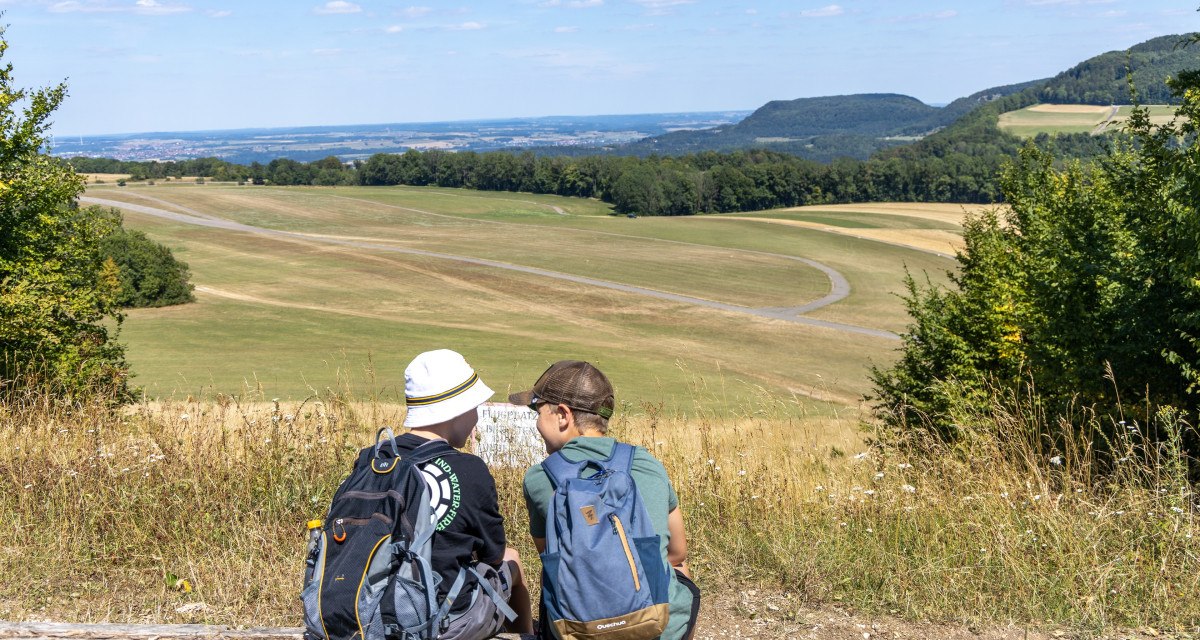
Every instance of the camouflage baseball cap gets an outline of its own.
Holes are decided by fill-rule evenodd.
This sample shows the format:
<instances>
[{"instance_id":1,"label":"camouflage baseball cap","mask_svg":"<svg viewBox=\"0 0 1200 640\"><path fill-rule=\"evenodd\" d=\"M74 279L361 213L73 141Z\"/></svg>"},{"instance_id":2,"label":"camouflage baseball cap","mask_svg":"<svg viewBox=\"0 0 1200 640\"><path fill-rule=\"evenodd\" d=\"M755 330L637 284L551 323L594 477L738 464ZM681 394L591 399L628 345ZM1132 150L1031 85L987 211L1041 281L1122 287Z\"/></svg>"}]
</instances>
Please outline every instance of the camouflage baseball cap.
<instances>
[{"instance_id":1,"label":"camouflage baseball cap","mask_svg":"<svg viewBox=\"0 0 1200 640\"><path fill-rule=\"evenodd\" d=\"M596 414L606 419L613 415L615 404L614 390L609 380L599 369L587 362L574 360L563 360L553 364L541 375L531 390L509 395L510 403L521 405L532 405L539 402L546 402L554 404L564 404L572 409Z\"/></svg>"}]
</instances>

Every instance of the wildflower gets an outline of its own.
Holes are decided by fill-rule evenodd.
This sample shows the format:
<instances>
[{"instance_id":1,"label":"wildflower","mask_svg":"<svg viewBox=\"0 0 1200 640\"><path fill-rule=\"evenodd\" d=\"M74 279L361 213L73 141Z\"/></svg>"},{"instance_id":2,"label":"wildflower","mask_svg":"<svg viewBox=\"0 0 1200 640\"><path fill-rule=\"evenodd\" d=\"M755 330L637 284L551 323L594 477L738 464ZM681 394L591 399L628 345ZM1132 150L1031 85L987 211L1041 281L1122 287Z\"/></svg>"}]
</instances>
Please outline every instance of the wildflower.
<instances>
[{"instance_id":1,"label":"wildflower","mask_svg":"<svg viewBox=\"0 0 1200 640\"><path fill-rule=\"evenodd\" d=\"M880 472L879 472L874 475L875 480L881 479L884 477L884 473Z\"/></svg>"},{"instance_id":2,"label":"wildflower","mask_svg":"<svg viewBox=\"0 0 1200 640\"><path fill-rule=\"evenodd\" d=\"M121 473L126 473L130 471L130 468L126 467L121 469Z\"/></svg>"},{"instance_id":3,"label":"wildflower","mask_svg":"<svg viewBox=\"0 0 1200 640\"><path fill-rule=\"evenodd\" d=\"M863 492L864 495L871 496L875 494L875 490L868 489Z\"/></svg>"},{"instance_id":4,"label":"wildflower","mask_svg":"<svg viewBox=\"0 0 1200 640\"><path fill-rule=\"evenodd\" d=\"M78 475L77 471L73 469L69 469L65 474L69 477L74 477Z\"/></svg>"},{"instance_id":5,"label":"wildflower","mask_svg":"<svg viewBox=\"0 0 1200 640\"><path fill-rule=\"evenodd\" d=\"M1052 457L1049 460L1053 465L1060 466L1063 464L1063 458L1057 455Z\"/></svg>"},{"instance_id":6,"label":"wildflower","mask_svg":"<svg viewBox=\"0 0 1200 640\"><path fill-rule=\"evenodd\" d=\"M909 484L905 484L901 486L902 490L907 493L915 493L916 489L915 486Z\"/></svg>"},{"instance_id":7,"label":"wildflower","mask_svg":"<svg viewBox=\"0 0 1200 640\"><path fill-rule=\"evenodd\" d=\"M861 460L866 458L868 456L868 452L863 452L853 456L853 459L857 460Z\"/></svg>"},{"instance_id":8,"label":"wildflower","mask_svg":"<svg viewBox=\"0 0 1200 640\"><path fill-rule=\"evenodd\" d=\"M912 465L908 463L902 463L898 465L898 469L904 470L913 468L912 467Z\"/></svg>"},{"instance_id":9,"label":"wildflower","mask_svg":"<svg viewBox=\"0 0 1200 640\"><path fill-rule=\"evenodd\" d=\"M1123 457L1118 459L1119 464L1120 463L1129 462L1131 458L1127 457Z\"/></svg>"},{"instance_id":10,"label":"wildflower","mask_svg":"<svg viewBox=\"0 0 1200 640\"><path fill-rule=\"evenodd\" d=\"M272 441L270 437L266 437L265 439L264 437L264 443L270 444L269 443Z\"/></svg>"},{"instance_id":11,"label":"wildflower","mask_svg":"<svg viewBox=\"0 0 1200 640\"><path fill-rule=\"evenodd\" d=\"M868 528L867 527L866 532L871 533L873 533L873 529L872 528Z\"/></svg>"},{"instance_id":12,"label":"wildflower","mask_svg":"<svg viewBox=\"0 0 1200 640\"><path fill-rule=\"evenodd\" d=\"M722 468L718 465L713 468L717 471L718 471Z\"/></svg>"},{"instance_id":13,"label":"wildflower","mask_svg":"<svg viewBox=\"0 0 1200 640\"><path fill-rule=\"evenodd\" d=\"M34 486L31 484L25 484L23 488L27 490L32 488Z\"/></svg>"},{"instance_id":14,"label":"wildflower","mask_svg":"<svg viewBox=\"0 0 1200 640\"><path fill-rule=\"evenodd\" d=\"M848 525L848 523L843 521L838 524L842 527L847 527Z\"/></svg>"},{"instance_id":15,"label":"wildflower","mask_svg":"<svg viewBox=\"0 0 1200 640\"><path fill-rule=\"evenodd\" d=\"M180 420L184 421L188 421L190 418L189 414L185 413L184 413L180 415Z\"/></svg>"},{"instance_id":16,"label":"wildflower","mask_svg":"<svg viewBox=\"0 0 1200 640\"><path fill-rule=\"evenodd\" d=\"M826 489L822 486L824 485L816 485L815 490L819 492L822 491L824 491Z\"/></svg>"},{"instance_id":17,"label":"wildflower","mask_svg":"<svg viewBox=\"0 0 1200 640\"><path fill-rule=\"evenodd\" d=\"M740 476L744 476L747 474L746 470L739 470L738 475Z\"/></svg>"},{"instance_id":18,"label":"wildflower","mask_svg":"<svg viewBox=\"0 0 1200 640\"><path fill-rule=\"evenodd\" d=\"M1009 497L1009 493L1007 492L1002 492L999 496L1005 499L1006 499Z\"/></svg>"},{"instance_id":19,"label":"wildflower","mask_svg":"<svg viewBox=\"0 0 1200 640\"><path fill-rule=\"evenodd\" d=\"M288 422L290 422L294 421L295 417L293 414L285 414L284 416L284 420Z\"/></svg>"},{"instance_id":20,"label":"wildflower","mask_svg":"<svg viewBox=\"0 0 1200 640\"><path fill-rule=\"evenodd\" d=\"M707 462L710 466L715 464L713 463L715 463L714 459L708 459Z\"/></svg>"},{"instance_id":21,"label":"wildflower","mask_svg":"<svg viewBox=\"0 0 1200 640\"><path fill-rule=\"evenodd\" d=\"M751 500L755 500L759 499L759 496L757 495L752 495L751 498Z\"/></svg>"},{"instance_id":22,"label":"wildflower","mask_svg":"<svg viewBox=\"0 0 1200 640\"><path fill-rule=\"evenodd\" d=\"M1034 501L1038 501L1041 500L1042 496L1039 494L1037 494L1032 497L1033 502Z\"/></svg>"},{"instance_id":23,"label":"wildflower","mask_svg":"<svg viewBox=\"0 0 1200 640\"><path fill-rule=\"evenodd\" d=\"M1171 511L1178 513L1183 513L1184 511L1182 508L1178 507L1171 507Z\"/></svg>"}]
</instances>

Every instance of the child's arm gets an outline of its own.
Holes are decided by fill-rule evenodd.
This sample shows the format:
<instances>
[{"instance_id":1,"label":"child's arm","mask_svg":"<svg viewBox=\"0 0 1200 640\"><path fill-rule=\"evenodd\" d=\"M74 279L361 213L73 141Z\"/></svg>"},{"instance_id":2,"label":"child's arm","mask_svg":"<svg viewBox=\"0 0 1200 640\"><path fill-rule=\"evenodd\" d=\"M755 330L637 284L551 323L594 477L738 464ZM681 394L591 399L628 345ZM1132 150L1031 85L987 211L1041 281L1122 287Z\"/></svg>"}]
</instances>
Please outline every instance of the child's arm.
<instances>
[{"instance_id":1,"label":"child's arm","mask_svg":"<svg viewBox=\"0 0 1200 640\"><path fill-rule=\"evenodd\" d=\"M668 514L668 531L670 536L667 549L668 560L671 565L689 578L691 577L686 563L688 558L687 543L682 512L678 507Z\"/></svg>"},{"instance_id":2,"label":"child's arm","mask_svg":"<svg viewBox=\"0 0 1200 640\"><path fill-rule=\"evenodd\" d=\"M534 543L536 548L539 553L544 553L546 548L546 538L532 537Z\"/></svg>"}]
</instances>

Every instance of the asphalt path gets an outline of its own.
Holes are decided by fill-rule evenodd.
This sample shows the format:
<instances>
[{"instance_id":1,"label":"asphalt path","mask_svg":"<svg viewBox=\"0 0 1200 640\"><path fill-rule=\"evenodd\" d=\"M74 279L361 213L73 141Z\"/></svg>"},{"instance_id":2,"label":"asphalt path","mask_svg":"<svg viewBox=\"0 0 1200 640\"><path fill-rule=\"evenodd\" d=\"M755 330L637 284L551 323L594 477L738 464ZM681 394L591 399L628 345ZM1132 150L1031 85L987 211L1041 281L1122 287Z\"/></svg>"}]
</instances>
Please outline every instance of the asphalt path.
<instances>
[{"instance_id":1,"label":"asphalt path","mask_svg":"<svg viewBox=\"0 0 1200 640\"><path fill-rule=\"evenodd\" d=\"M770 307L758 308L736 305L614 282L497 261L357 240L271 229L243 224L182 207L162 200L152 199L158 202L186 210L186 213L119 201L84 196L79 199L84 203L118 208L187 224L277 238L299 240L385 252L426 257L507 270L571 282L729 312L785 321L837 331L893 340L899 337L892 332L811 318L800 315L831 304L850 295L850 284L840 273L826 265L806 259L774 254L779 257L795 259L822 271L831 280L831 292L818 300L794 307Z\"/></svg>"}]
</instances>

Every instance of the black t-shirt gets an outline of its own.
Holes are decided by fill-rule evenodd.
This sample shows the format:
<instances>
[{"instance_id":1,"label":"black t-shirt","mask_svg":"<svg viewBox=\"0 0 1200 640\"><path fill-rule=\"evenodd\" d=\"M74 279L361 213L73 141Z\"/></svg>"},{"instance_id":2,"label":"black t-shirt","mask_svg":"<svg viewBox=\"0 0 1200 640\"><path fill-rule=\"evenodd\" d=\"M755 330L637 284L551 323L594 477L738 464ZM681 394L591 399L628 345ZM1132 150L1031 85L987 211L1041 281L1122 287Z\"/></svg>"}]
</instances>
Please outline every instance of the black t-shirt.
<instances>
[{"instance_id":1,"label":"black t-shirt","mask_svg":"<svg viewBox=\"0 0 1200 640\"><path fill-rule=\"evenodd\" d=\"M458 573L460 565L469 565L476 561L498 563L504 555L506 543L502 517L499 512L497 493L494 480L486 464L476 455L455 451L435 459L421 468L431 492L431 501L437 526L432 545L432 566L443 577L439 592L442 597L447 593ZM402 458L429 440L409 432L395 438ZM474 581L471 574L467 585L473 585ZM459 603L464 605L469 601L462 599Z\"/></svg>"}]
</instances>

